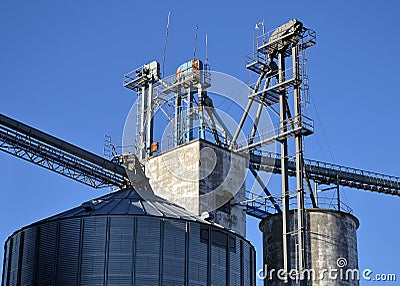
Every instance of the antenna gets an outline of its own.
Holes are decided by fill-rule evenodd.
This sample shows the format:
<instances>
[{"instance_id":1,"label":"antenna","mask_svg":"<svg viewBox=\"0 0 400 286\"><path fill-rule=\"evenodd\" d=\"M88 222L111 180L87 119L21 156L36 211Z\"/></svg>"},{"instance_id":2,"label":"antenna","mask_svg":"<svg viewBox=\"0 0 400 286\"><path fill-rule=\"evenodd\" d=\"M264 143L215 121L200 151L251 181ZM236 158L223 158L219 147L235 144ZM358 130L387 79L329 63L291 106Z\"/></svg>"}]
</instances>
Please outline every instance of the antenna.
<instances>
[{"instance_id":1,"label":"antenna","mask_svg":"<svg viewBox=\"0 0 400 286\"><path fill-rule=\"evenodd\" d=\"M263 19L262 21L261 21L255 25L255 30L257 30L255 37L255 43L257 46L258 40L259 37L263 37L262 40L265 41L265 23ZM261 28L261 36L260 33L260 26ZM254 33L253 34L254 36Z\"/></svg>"},{"instance_id":2,"label":"antenna","mask_svg":"<svg viewBox=\"0 0 400 286\"><path fill-rule=\"evenodd\" d=\"M171 12L169 10L168 15L166 28L166 32L164 46L163 58L162 65L162 77L164 77L164 68L165 64L166 52L168 36L168 32L170 20L170 16Z\"/></svg>"},{"instance_id":3,"label":"antenna","mask_svg":"<svg viewBox=\"0 0 400 286\"><path fill-rule=\"evenodd\" d=\"M206 33L205 38L205 43L206 55L205 62L207 66L208 64L208 36Z\"/></svg>"},{"instance_id":4,"label":"antenna","mask_svg":"<svg viewBox=\"0 0 400 286\"><path fill-rule=\"evenodd\" d=\"M198 32L198 24L196 24L196 30L194 44L194 58L196 58L196 47Z\"/></svg>"}]
</instances>

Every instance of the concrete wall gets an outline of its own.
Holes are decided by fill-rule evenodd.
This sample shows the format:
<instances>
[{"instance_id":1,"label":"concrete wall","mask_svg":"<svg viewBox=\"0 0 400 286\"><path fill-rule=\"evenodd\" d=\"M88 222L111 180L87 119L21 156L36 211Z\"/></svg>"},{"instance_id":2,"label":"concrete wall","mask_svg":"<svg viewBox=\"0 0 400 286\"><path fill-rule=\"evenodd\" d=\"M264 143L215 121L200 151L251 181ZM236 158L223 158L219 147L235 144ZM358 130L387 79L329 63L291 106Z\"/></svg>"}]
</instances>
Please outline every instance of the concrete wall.
<instances>
[{"instance_id":1,"label":"concrete wall","mask_svg":"<svg viewBox=\"0 0 400 286\"><path fill-rule=\"evenodd\" d=\"M355 217L349 214L332 210L316 209L308 209L305 216L306 232L306 268L315 273L315 279L311 279L307 285L330 286L358 286L360 282L352 277L353 269L358 269L357 237L356 233L359 223ZM278 270L283 268L282 243L282 216L278 214L268 217L260 222L260 229L263 233L263 254L264 264L267 265L267 278L264 285L282 285L282 280L278 279L276 272L270 273L272 269ZM291 239L291 265L290 269L297 269L296 264L296 239L294 234ZM295 229L295 224L297 217L295 213L291 211L290 218L291 230Z\"/></svg>"},{"instance_id":2,"label":"concrete wall","mask_svg":"<svg viewBox=\"0 0 400 286\"><path fill-rule=\"evenodd\" d=\"M211 143L201 140L195 140L149 158L145 163L146 176L150 178L150 184L156 194L187 209L195 214L200 215L205 211L211 212L214 216L214 222L234 231L245 237L246 227L246 216L244 207L234 204L245 200L245 179L247 168L247 162L246 158L219 147Z\"/></svg>"}]
</instances>

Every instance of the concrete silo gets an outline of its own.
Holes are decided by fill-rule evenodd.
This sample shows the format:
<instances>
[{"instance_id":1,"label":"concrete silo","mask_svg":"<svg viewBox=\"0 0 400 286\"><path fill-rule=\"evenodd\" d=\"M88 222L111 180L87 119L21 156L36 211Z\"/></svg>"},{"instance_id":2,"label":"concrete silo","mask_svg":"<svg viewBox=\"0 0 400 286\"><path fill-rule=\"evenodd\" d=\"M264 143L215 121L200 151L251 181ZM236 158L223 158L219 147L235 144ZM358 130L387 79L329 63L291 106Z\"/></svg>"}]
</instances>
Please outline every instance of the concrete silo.
<instances>
[{"instance_id":1,"label":"concrete silo","mask_svg":"<svg viewBox=\"0 0 400 286\"><path fill-rule=\"evenodd\" d=\"M357 218L348 213L335 210L314 208L316 209L306 209L305 214L305 262L306 268L304 272L304 277L309 278L306 285L321 285L354 286L359 285L358 272L358 264L357 241L356 231L359 226L359 222ZM279 213L263 219L260 223L260 229L263 234L263 249L264 271L265 285L282 285L284 275L278 273L279 269L283 269L282 238L282 217ZM296 231L297 213L291 210L290 217L290 229L293 230L290 241L291 255L290 268L293 272L292 277L296 277L296 273L300 275L296 270L298 266L296 264L299 248L296 239Z\"/></svg>"}]
</instances>

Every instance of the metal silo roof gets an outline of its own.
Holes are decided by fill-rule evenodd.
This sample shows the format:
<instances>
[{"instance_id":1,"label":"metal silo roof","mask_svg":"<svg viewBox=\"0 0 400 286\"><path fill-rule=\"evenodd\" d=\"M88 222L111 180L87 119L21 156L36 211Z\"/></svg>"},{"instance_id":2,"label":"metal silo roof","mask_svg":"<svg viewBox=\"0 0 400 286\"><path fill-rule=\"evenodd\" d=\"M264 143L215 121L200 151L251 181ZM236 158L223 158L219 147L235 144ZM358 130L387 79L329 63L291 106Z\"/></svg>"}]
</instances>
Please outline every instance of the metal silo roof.
<instances>
[{"instance_id":1,"label":"metal silo roof","mask_svg":"<svg viewBox=\"0 0 400 286\"><path fill-rule=\"evenodd\" d=\"M211 224L178 205L170 202L147 191L138 192L133 188L125 188L83 203L79 206L37 222L34 224L39 224L50 221L63 219L92 216L117 215L128 215L149 216L165 218L181 219L190 221L194 221L209 224Z\"/></svg>"}]
</instances>

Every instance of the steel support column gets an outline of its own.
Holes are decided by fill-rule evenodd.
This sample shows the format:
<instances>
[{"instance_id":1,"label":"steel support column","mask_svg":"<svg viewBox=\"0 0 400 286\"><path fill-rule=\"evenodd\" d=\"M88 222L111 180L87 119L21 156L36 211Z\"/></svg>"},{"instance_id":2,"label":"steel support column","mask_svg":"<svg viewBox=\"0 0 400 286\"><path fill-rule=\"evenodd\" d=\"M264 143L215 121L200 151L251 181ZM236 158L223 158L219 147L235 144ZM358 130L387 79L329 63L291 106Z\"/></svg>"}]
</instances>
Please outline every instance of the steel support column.
<instances>
[{"instance_id":1,"label":"steel support column","mask_svg":"<svg viewBox=\"0 0 400 286\"><path fill-rule=\"evenodd\" d=\"M283 265L286 277L284 282L292 285L287 275L291 268L290 257L290 237L289 230L290 226L289 221L289 193L288 170L288 144L287 139L285 136L281 141L280 145L282 157L281 158L281 167L282 189L282 215L283 253ZM285 89L282 89L280 96L280 134L287 132L287 117L286 108L287 102ZM279 74L279 82L285 82L285 60L284 51L280 51L278 54Z\"/></svg>"},{"instance_id":2,"label":"steel support column","mask_svg":"<svg viewBox=\"0 0 400 286\"><path fill-rule=\"evenodd\" d=\"M186 125L187 125L185 129L186 131L185 138L185 142L190 142L193 138L193 93L190 87L189 85L187 95L186 121Z\"/></svg>"},{"instance_id":3,"label":"steel support column","mask_svg":"<svg viewBox=\"0 0 400 286\"><path fill-rule=\"evenodd\" d=\"M146 87L142 85L141 98L141 104L140 125L140 132L139 137L140 135L139 150L139 156L140 160L145 158L146 150L146 120L147 106Z\"/></svg>"},{"instance_id":4,"label":"steel support column","mask_svg":"<svg viewBox=\"0 0 400 286\"><path fill-rule=\"evenodd\" d=\"M177 93L175 96L175 140L175 146L177 146L181 144L182 128L182 99L180 95L180 94Z\"/></svg>"},{"instance_id":5,"label":"steel support column","mask_svg":"<svg viewBox=\"0 0 400 286\"><path fill-rule=\"evenodd\" d=\"M253 100L254 99L250 98L247 104L241 119L234 135L230 144L230 149L233 149L239 136L242 129L245 121L250 111L253 101ZM254 93L258 92L259 88L261 84L262 80L266 74L267 73L263 71L259 76L258 80L254 89Z\"/></svg>"},{"instance_id":6,"label":"steel support column","mask_svg":"<svg viewBox=\"0 0 400 286\"><path fill-rule=\"evenodd\" d=\"M297 200L297 228L298 250L298 269L299 273L303 273L305 266L305 256L304 241L305 237L304 220L304 183L303 160L303 136L301 132L297 132L294 137L295 142L296 154L296 178ZM302 126L301 101L301 92L299 68L298 53L298 46L296 45L292 47L292 59L293 77L297 83L294 88L294 117L297 122L295 124ZM306 281L300 277L300 285L305 285Z\"/></svg>"},{"instance_id":7,"label":"steel support column","mask_svg":"<svg viewBox=\"0 0 400 286\"><path fill-rule=\"evenodd\" d=\"M151 150L151 146L153 142L153 126L154 124L153 119L154 115L153 100L153 84L150 82L148 86L147 113L146 111L147 121L146 148L146 152L147 156L151 156L152 154Z\"/></svg>"},{"instance_id":8,"label":"steel support column","mask_svg":"<svg viewBox=\"0 0 400 286\"><path fill-rule=\"evenodd\" d=\"M201 139L205 139L205 127L203 126L204 124L204 100L203 95L202 84L200 83L197 84L198 98L198 103L199 121L199 138Z\"/></svg>"}]
</instances>

